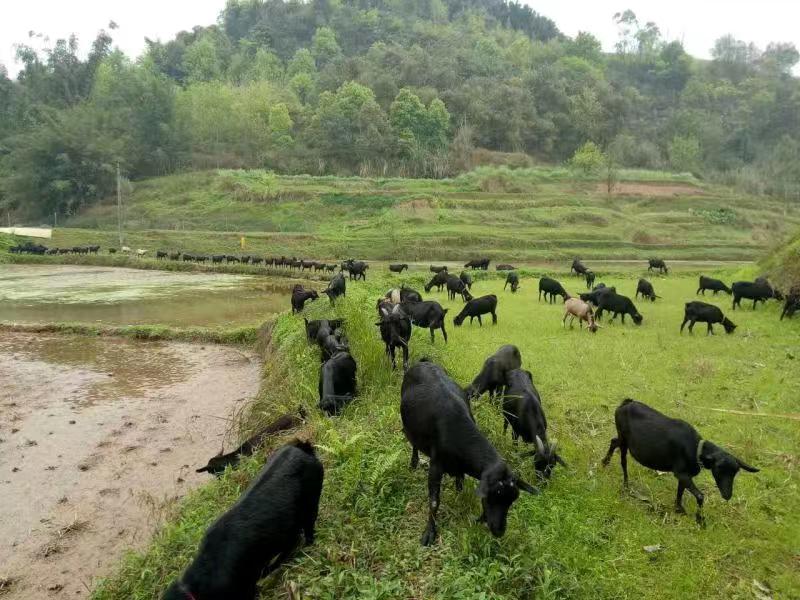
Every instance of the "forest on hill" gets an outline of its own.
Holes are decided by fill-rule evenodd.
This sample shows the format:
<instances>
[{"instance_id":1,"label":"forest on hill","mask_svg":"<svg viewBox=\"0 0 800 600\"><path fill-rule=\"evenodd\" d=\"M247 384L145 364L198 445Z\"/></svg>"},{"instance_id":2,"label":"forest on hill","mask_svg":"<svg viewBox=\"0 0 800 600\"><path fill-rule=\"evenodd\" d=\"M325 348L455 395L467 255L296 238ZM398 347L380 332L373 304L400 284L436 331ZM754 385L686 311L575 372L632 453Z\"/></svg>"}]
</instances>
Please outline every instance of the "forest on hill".
<instances>
[{"instance_id":1,"label":"forest on hill","mask_svg":"<svg viewBox=\"0 0 800 600\"><path fill-rule=\"evenodd\" d=\"M726 35L716 42L710 62L689 57L679 41L664 39L656 23L641 23L631 10L615 15L620 37L614 53L604 53L598 40L588 31L569 38L549 19L523 4L501 0L229 0L216 24L182 32L169 41L149 41L142 57L128 57L113 47L114 24L99 33L85 54L75 38L58 40L41 53L22 43L17 50L22 69L14 80L0 64L0 217L11 220L75 214L114 190L118 163L124 176L132 180L190 170L214 168L260 168L286 173L446 178L487 162L516 166L571 161L591 170L599 161L624 167L673 170L736 186L748 192L798 199L800 188L800 82L791 73L800 56L793 44L774 43L763 49Z\"/></svg>"}]
</instances>

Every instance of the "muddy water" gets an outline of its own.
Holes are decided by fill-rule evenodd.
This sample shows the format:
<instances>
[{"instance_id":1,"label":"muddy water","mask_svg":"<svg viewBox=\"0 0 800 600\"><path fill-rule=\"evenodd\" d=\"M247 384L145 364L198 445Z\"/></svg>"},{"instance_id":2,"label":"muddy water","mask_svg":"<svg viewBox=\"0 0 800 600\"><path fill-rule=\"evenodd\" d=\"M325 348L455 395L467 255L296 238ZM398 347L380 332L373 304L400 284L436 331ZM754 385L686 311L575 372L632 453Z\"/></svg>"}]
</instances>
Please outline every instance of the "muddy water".
<instances>
[{"instance_id":1,"label":"muddy water","mask_svg":"<svg viewBox=\"0 0 800 600\"><path fill-rule=\"evenodd\" d=\"M60 265L0 265L0 320L22 323L55 322L79 322L118 325L156 324L176 326L198 326L211 327L261 324L269 315L288 309L292 281L280 279L263 280L258 278L225 274L183 273L116 268Z\"/></svg>"},{"instance_id":2,"label":"muddy water","mask_svg":"<svg viewBox=\"0 0 800 600\"><path fill-rule=\"evenodd\" d=\"M140 343L126 340L94 339L3 333L0 339L0 551L0 577L11 577L12 587L3 598L23 599L51 597L87 598L94 578L104 576L127 548L142 547L150 537L160 509L207 479L193 470L220 449L229 424L227 419L257 392L260 370L257 358L234 348L173 343Z\"/></svg>"}]
</instances>

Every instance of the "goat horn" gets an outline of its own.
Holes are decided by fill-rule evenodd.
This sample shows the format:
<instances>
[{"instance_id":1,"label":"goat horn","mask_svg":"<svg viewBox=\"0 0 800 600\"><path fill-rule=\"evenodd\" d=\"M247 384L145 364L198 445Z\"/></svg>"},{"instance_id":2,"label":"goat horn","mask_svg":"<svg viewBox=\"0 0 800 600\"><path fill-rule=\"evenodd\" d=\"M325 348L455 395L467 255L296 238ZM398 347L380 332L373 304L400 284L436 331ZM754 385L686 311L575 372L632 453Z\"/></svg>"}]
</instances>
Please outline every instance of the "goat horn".
<instances>
[{"instance_id":1,"label":"goat horn","mask_svg":"<svg viewBox=\"0 0 800 600\"><path fill-rule=\"evenodd\" d=\"M536 445L539 453L543 455L545 454L545 450L544 445L541 439L537 434L535 438Z\"/></svg>"}]
</instances>

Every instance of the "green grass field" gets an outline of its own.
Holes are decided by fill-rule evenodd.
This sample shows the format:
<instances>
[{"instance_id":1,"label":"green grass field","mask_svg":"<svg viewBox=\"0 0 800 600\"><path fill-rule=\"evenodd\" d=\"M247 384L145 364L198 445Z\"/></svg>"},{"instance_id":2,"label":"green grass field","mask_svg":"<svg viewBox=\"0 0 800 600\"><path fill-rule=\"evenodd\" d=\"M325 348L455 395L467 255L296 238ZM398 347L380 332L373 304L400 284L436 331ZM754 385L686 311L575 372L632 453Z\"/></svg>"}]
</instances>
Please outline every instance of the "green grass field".
<instances>
[{"instance_id":1,"label":"green grass field","mask_svg":"<svg viewBox=\"0 0 800 600\"><path fill-rule=\"evenodd\" d=\"M800 394L799 320L779 322L778 304L730 313L730 297L711 297L739 327L733 335L707 336L699 324L694 335L678 335L685 302L695 297L696 276L687 274L651 278L662 301L636 303L645 320L641 327L606 322L597 334L561 328L562 306L536 302L536 280L524 278L519 293L502 292L502 279L492 273L479 275L473 294L499 294L499 325L452 327L452 317L462 302L448 302L444 293L432 295L449 309L450 342L431 345L427 330L414 330L411 360L428 357L445 366L454 379L464 386L478 373L484 359L504 343L516 343L541 395L551 429L570 468L558 468L540 496L523 495L511 509L507 534L497 541L475 519L481 511L472 480L457 494L451 478L445 478L439 520L440 539L431 549L419 546L427 511L426 460L416 472L409 469L410 449L402 434L399 413L400 371L390 372L375 325L374 300L396 281L384 277L349 286L347 298L333 310L321 301L309 306L308 318L338 315L347 318L347 333L359 367L360 396L337 418L325 418L316 411L319 351L305 342L302 318L283 315L275 323L262 393L253 409L248 430L278 414L305 404L312 414L307 434L312 436L327 470L315 545L300 550L288 566L264 581L262 598L358 599L675 598L800 598L800 424L796 402ZM631 461L631 492L623 492L618 454L607 469L599 464L614 433L613 411L624 397L633 397L695 425L702 435L762 469L758 474L740 473L731 502L723 502L707 470L695 480L706 495L706 528L699 528L692 517L673 513L676 482L672 475L648 471ZM208 524L234 501L263 462L261 455L190 495L176 510L145 553L129 555L118 573L95 590L94 600L152 599L189 563ZM484 397L473 404L477 423L510 464L527 479L534 480L532 464L502 431L501 412ZM604 279L632 297L639 272L628 271ZM563 273L559 276L574 293L583 286ZM753 277L753 272L724 272L724 279ZM691 516L696 506L688 493L684 501ZM642 548L657 545L661 549L650 554ZM405 279L419 286L422 275Z\"/></svg>"},{"instance_id":2,"label":"green grass field","mask_svg":"<svg viewBox=\"0 0 800 600\"><path fill-rule=\"evenodd\" d=\"M657 255L670 259L719 260L752 260L787 232L800 225L799 206L764 197L747 197L726 188L704 184L687 175L640 171L623 171L616 189L610 196L601 180L577 179L567 170L559 168L518 169L482 168L454 179L434 180L377 179L272 175L262 171L215 171L190 173L135 182L131 196L125 202L125 244L154 251L160 248L209 253L238 251L241 235L247 238L247 252L331 259L352 256L374 260L461 260L479 254L503 261L567 260L579 255L586 259L642 259ZM118 246L116 204L110 200L72 217L56 233L51 245L66 247L89 242Z\"/></svg>"}]
</instances>

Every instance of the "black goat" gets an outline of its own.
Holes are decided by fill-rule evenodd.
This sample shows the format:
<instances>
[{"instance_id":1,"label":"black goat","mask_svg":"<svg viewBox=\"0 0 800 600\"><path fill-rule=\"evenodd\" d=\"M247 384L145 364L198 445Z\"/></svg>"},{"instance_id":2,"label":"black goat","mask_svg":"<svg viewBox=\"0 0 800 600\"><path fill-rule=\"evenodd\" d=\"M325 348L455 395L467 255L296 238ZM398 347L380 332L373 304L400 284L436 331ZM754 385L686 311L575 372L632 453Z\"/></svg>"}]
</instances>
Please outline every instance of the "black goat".
<instances>
[{"instance_id":1,"label":"black goat","mask_svg":"<svg viewBox=\"0 0 800 600\"><path fill-rule=\"evenodd\" d=\"M676 510L683 514L682 497L686 489L696 498L698 508L695 520L702 522L702 508L704 497L692 480L703 468L710 469L722 496L726 501L732 497L734 479L740 468L750 472L759 471L707 440L703 440L694 427L682 420L671 418L638 401L625 399L615 412L617 436L611 440L609 450L602 463L607 466L616 448L620 449L624 485L628 486L627 455L628 450L641 465L654 470L672 473L678 480Z\"/></svg>"},{"instance_id":2,"label":"black goat","mask_svg":"<svg viewBox=\"0 0 800 600\"><path fill-rule=\"evenodd\" d=\"M310 341L316 341L318 333L321 327L327 327L330 331L334 331L342 327L344 323L344 319L316 320L310 321L304 319L307 338Z\"/></svg>"},{"instance_id":3,"label":"black goat","mask_svg":"<svg viewBox=\"0 0 800 600\"><path fill-rule=\"evenodd\" d=\"M584 275L585 276L589 269L577 258L573 260L570 271L571 273L574 272L576 276Z\"/></svg>"},{"instance_id":4,"label":"black goat","mask_svg":"<svg viewBox=\"0 0 800 600\"><path fill-rule=\"evenodd\" d=\"M462 271L459 277L461 280L470 291L473 283L473 280L471 275L465 271Z\"/></svg>"},{"instance_id":5,"label":"black goat","mask_svg":"<svg viewBox=\"0 0 800 600\"><path fill-rule=\"evenodd\" d=\"M385 345L386 353L391 358L392 370L396 369L396 357L395 352L398 347L402 348L403 358L403 370L407 371L409 367L409 343L412 333L412 328L411 319L398 305L390 306L383 305L379 310L380 320L376 324L380 329L381 337Z\"/></svg>"},{"instance_id":6,"label":"black goat","mask_svg":"<svg viewBox=\"0 0 800 600\"><path fill-rule=\"evenodd\" d=\"M409 269L408 264L390 264L388 269L392 272L397 273L402 273L403 271Z\"/></svg>"},{"instance_id":7,"label":"black goat","mask_svg":"<svg viewBox=\"0 0 800 600\"><path fill-rule=\"evenodd\" d=\"M310 443L297 441L283 447L273 454L254 481L234 505L209 528L204 537L197 555L178 581L173 582L163 595L164 600L200 599L205 600L250 599L256 598L258 580L277 567L288 558L296 546L301 530L307 544L313 543L315 526L324 475L324 470Z\"/></svg>"},{"instance_id":8,"label":"black goat","mask_svg":"<svg viewBox=\"0 0 800 600\"><path fill-rule=\"evenodd\" d=\"M595 315L597 321L601 319L604 311L608 311L613 313L612 320L616 319L617 316L622 315L622 321L624 324L626 315L630 315L636 325L641 325L643 318L636 308L633 302L627 297L610 291L597 296L598 308Z\"/></svg>"},{"instance_id":9,"label":"black goat","mask_svg":"<svg viewBox=\"0 0 800 600\"><path fill-rule=\"evenodd\" d=\"M311 300L315 300L319 298L317 291L313 290L305 290L302 285L298 284L293 287L291 298L292 312L294 313L301 312L303 309L306 301Z\"/></svg>"},{"instance_id":10,"label":"black goat","mask_svg":"<svg viewBox=\"0 0 800 600\"><path fill-rule=\"evenodd\" d=\"M447 271L443 270L435 274L428 284L423 287L428 294L433 287L437 287L437 291L441 291L441 289L447 285L448 275Z\"/></svg>"},{"instance_id":11,"label":"black goat","mask_svg":"<svg viewBox=\"0 0 800 600\"><path fill-rule=\"evenodd\" d=\"M638 300L640 293L643 298L647 298L654 302L658 297L654 291L653 285L648 281L642 278L637 282L637 288L635 296Z\"/></svg>"},{"instance_id":12,"label":"black goat","mask_svg":"<svg viewBox=\"0 0 800 600\"><path fill-rule=\"evenodd\" d=\"M319 408L329 415L337 415L356 395L357 371L357 363L349 352L340 351L322 364L320 371L318 390L320 398Z\"/></svg>"},{"instance_id":13,"label":"black goat","mask_svg":"<svg viewBox=\"0 0 800 600\"><path fill-rule=\"evenodd\" d=\"M689 332L693 333L693 328L696 322L703 322L707 323L707 335L713 335L713 324L717 323L722 324L727 334L731 334L736 329L736 325L731 322L728 318L724 316L722 310L716 306L707 303L696 301L685 303L685 312L683 321L680 328L682 334L685 325L689 321Z\"/></svg>"},{"instance_id":14,"label":"black goat","mask_svg":"<svg viewBox=\"0 0 800 600\"><path fill-rule=\"evenodd\" d=\"M415 290L411 288L406 287L405 285L401 285L400 290L400 298L401 302L421 302L422 298L421 294Z\"/></svg>"},{"instance_id":15,"label":"black goat","mask_svg":"<svg viewBox=\"0 0 800 600\"><path fill-rule=\"evenodd\" d=\"M419 327L430 329L431 342L434 343L434 330L441 329L446 344L447 340L447 333L445 327L445 317L449 309L443 309L441 305L435 301L403 301L400 305L403 312L409 316L413 325Z\"/></svg>"},{"instance_id":16,"label":"black goat","mask_svg":"<svg viewBox=\"0 0 800 600\"><path fill-rule=\"evenodd\" d=\"M327 289L322 292L327 295L328 295L331 305L338 297L346 295L346 281L341 272L333 277L330 281Z\"/></svg>"},{"instance_id":17,"label":"black goat","mask_svg":"<svg viewBox=\"0 0 800 600\"><path fill-rule=\"evenodd\" d=\"M760 279L753 282L733 282L732 286L733 301L732 308L734 311L738 305L741 309L741 299L753 299L753 310L755 310L759 301L766 303L766 300L775 297L775 292L771 285L764 279Z\"/></svg>"},{"instance_id":18,"label":"black goat","mask_svg":"<svg viewBox=\"0 0 800 600\"><path fill-rule=\"evenodd\" d=\"M504 286L504 291L509 284L511 287L511 292L515 294L519 286L519 277L517 273L512 271L507 274L506 280Z\"/></svg>"},{"instance_id":19,"label":"black goat","mask_svg":"<svg viewBox=\"0 0 800 600\"><path fill-rule=\"evenodd\" d=\"M507 375L512 371L521 367L521 355L519 349L513 345L504 345L494 354L486 359L481 370L466 390L466 395L468 399L478 398L483 394L488 392L490 400L505 389L508 383Z\"/></svg>"},{"instance_id":20,"label":"black goat","mask_svg":"<svg viewBox=\"0 0 800 600\"><path fill-rule=\"evenodd\" d=\"M548 301L548 295L550 296L549 301L550 303L554 303L557 295L562 297L563 300L567 300L570 296L559 282L553 279L545 277L542 277L539 281L539 301L541 301L542 293L544 293L545 300Z\"/></svg>"},{"instance_id":21,"label":"black goat","mask_svg":"<svg viewBox=\"0 0 800 600\"><path fill-rule=\"evenodd\" d=\"M446 278L446 286L449 300L454 300L456 295L460 295L465 303L473 298L463 281L457 276L448 274Z\"/></svg>"},{"instance_id":22,"label":"black goat","mask_svg":"<svg viewBox=\"0 0 800 600\"><path fill-rule=\"evenodd\" d=\"M595 273L589 270L587 270L584 275L586 281L587 289L591 289L594 284L596 277Z\"/></svg>"},{"instance_id":23,"label":"black goat","mask_svg":"<svg viewBox=\"0 0 800 600\"><path fill-rule=\"evenodd\" d=\"M218 477L229 466L237 465L241 457L250 456L267 441L269 437L281 432L297 428L303 424L306 417L305 410L301 406L296 414L284 414L270 423L263 429L249 438L237 448L230 453L218 455L210 458L206 466L196 470L196 472L207 472Z\"/></svg>"},{"instance_id":24,"label":"black goat","mask_svg":"<svg viewBox=\"0 0 800 600\"><path fill-rule=\"evenodd\" d=\"M477 493L481 499L483 510L479 521L486 522L492 535L499 537L505 533L508 511L518 497L520 490L532 493L539 492L512 472L496 450L478 428L473 420L461 389L438 365L424 361L415 365L405 374L401 389L401 405L400 410L404 433L412 447L411 469L417 469L420 452L430 457L428 477L429 503L428 521L420 543L425 546L433 544L437 537L436 517L440 502L441 481L445 474L455 477L457 491L462 490L464 477L468 475L479 481Z\"/></svg>"},{"instance_id":25,"label":"black goat","mask_svg":"<svg viewBox=\"0 0 800 600\"><path fill-rule=\"evenodd\" d=\"M448 272L448 267L446 266L442 266L430 265L429 270L434 273Z\"/></svg>"},{"instance_id":26,"label":"black goat","mask_svg":"<svg viewBox=\"0 0 800 600\"><path fill-rule=\"evenodd\" d=\"M582 301L592 303L596 308L598 305L600 296L606 293L616 293L616 287L608 287L604 284L600 283L591 292L585 293L581 293L579 296Z\"/></svg>"},{"instance_id":27,"label":"black goat","mask_svg":"<svg viewBox=\"0 0 800 600\"><path fill-rule=\"evenodd\" d=\"M348 262L348 266L346 270L348 270L350 279L360 280L358 279L366 280L366 272L370 266L366 262L362 261L356 261L352 260Z\"/></svg>"},{"instance_id":28,"label":"black goat","mask_svg":"<svg viewBox=\"0 0 800 600\"><path fill-rule=\"evenodd\" d=\"M780 320L782 320L786 317L792 318L795 313L800 309L800 286L793 286L790 290L786 297Z\"/></svg>"},{"instance_id":29,"label":"black goat","mask_svg":"<svg viewBox=\"0 0 800 600\"><path fill-rule=\"evenodd\" d=\"M556 451L556 444L548 442L547 433L547 421L541 403L540 397L534 385L531 372L517 368L507 373L506 378L507 382L503 399L504 434L510 424L512 431L512 437L515 442L520 436L525 443L536 445L536 449L533 453L535 469L542 477L549 478L556 464L567 465Z\"/></svg>"},{"instance_id":30,"label":"black goat","mask_svg":"<svg viewBox=\"0 0 800 600\"><path fill-rule=\"evenodd\" d=\"M729 295L731 295L732 291L726 284L719 280L711 278L701 275L699 278L699 285L696 294L702 293L704 296L706 290L712 290L715 296L718 292L723 291Z\"/></svg>"},{"instance_id":31,"label":"black goat","mask_svg":"<svg viewBox=\"0 0 800 600\"><path fill-rule=\"evenodd\" d=\"M468 317L470 318L470 324L472 324L474 318L477 318L481 327L482 321L481 316L485 314L491 314L492 318L493 324L497 324L497 317L496 313L497 303L497 296L493 294L484 296L468 301L459 314L454 319L454 326L461 326L464 320Z\"/></svg>"},{"instance_id":32,"label":"black goat","mask_svg":"<svg viewBox=\"0 0 800 600\"><path fill-rule=\"evenodd\" d=\"M516 270L516 267L510 264L499 264L497 265L496 266L496 271L511 271Z\"/></svg>"},{"instance_id":33,"label":"black goat","mask_svg":"<svg viewBox=\"0 0 800 600\"><path fill-rule=\"evenodd\" d=\"M658 270L661 274L668 274L669 270L664 260L662 259L649 259L648 264L649 262L648 272L654 269Z\"/></svg>"},{"instance_id":34,"label":"black goat","mask_svg":"<svg viewBox=\"0 0 800 600\"><path fill-rule=\"evenodd\" d=\"M479 259L475 259L471 260L464 265L465 268L479 269L483 270L487 270L490 262L490 258L483 258Z\"/></svg>"}]
</instances>

